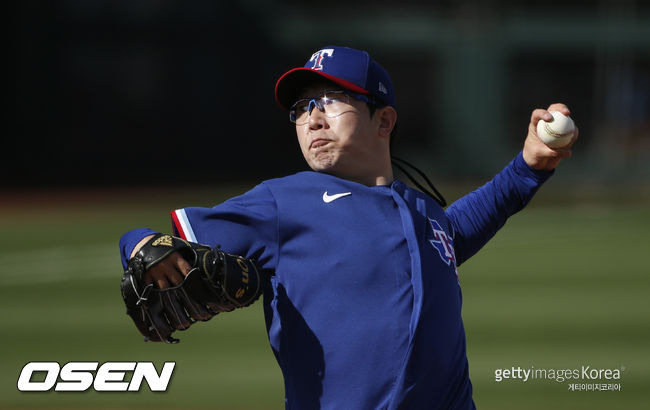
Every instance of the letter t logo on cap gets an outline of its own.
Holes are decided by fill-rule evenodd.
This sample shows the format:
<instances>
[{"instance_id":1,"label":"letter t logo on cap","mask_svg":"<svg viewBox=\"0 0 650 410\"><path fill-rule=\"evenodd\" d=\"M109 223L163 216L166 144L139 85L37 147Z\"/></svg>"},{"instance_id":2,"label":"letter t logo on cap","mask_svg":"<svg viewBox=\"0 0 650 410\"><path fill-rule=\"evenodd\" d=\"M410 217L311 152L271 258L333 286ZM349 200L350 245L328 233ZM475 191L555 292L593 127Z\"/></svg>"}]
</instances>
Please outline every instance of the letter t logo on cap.
<instances>
[{"instance_id":1,"label":"letter t logo on cap","mask_svg":"<svg viewBox=\"0 0 650 410\"><path fill-rule=\"evenodd\" d=\"M323 69L322 62L324 56L332 57L334 50L334 49L329 48L331 49L323 49L316 52L311 56L310 61L314 61L314 65L311 68L315 70L321 70Z\"/></svg>"}]
</instances>

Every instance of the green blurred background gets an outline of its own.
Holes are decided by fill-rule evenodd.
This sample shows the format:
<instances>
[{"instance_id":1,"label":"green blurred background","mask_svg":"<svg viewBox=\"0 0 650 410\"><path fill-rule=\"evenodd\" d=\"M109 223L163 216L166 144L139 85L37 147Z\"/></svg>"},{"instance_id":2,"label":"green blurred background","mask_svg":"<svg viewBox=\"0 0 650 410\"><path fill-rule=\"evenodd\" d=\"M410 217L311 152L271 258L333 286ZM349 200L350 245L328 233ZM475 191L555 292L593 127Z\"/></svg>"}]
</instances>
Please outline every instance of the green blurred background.
<instances>
[{"instance_id":1,"label":"green blurred background","mask_svg":"<svg viewBox=\"0 0 650 410\"><path fill-rule=\"evenodd\" d=\"M179 334L180 345L144 343L124 310L118 288L121 269L116 241L123 231L138 225L165 231L169 225L168 210L190 203L206 206L243 191L245 186L139 192L128 190L85 191L83 197L72 191L44 196L25 196L2 209L0 227L3 232L0 249L0 307L4 314L0 360L0 408L163 408L274 409L283 408L282 376L268 345L260 302L248 309L222 315ZM467 333L470 370L479 409L574 409L647 408L650 357L648 353L650 298L648 251L650 244L650 191L580 192L564 187L559 176L548 184L527 209L512 218L486 248L459 269L464 295L464 319ZM29 361L154 361L160 371L163 361L177 362L168 393L150 393L145 385L140 393L21 393L15 387L21 367ZM623 369L620 392L569 392L567 383L542 380L495 382L494 370L505 368L577 368L581 367ZM442 185L451 199L470 187Z\"/></svg>"},{"instance_id":2,"label":"green blurred background","mask_svg":"<svg viewBox=\"0 0 650 410\"><path fill-rule=\"evenodd\" d=\"M390 71L396 87L399 122L395 151L423 168L450 201L488 180L520 150L531 110L558 101L567 102L581 131L572 159L564 162L526 210L512 218L488 246L459 269L464 295L464 316L475 402L480 409L574 409L647 408L650 374L650 262L650 2L636 0L554 0L531 4L508 0L374 1L307 3L293 0L183 1L22 1L10 2L8 77L9 118L0 170L0 307L5 314L0 355L0 408L168 408L273 409L283 408L282 376L267 342L261 304L216 318L180 334L180 345L144 344L123 308L118 288L121 271L116 243L123 231L144 226L167 232L170 210L190 205L210 206L249 189L261 180L305 169L286 114L274 105L273 86L278 76L291 67L302 65L312 52L330 43L366 49ZM108 393L20 393L15 386L22 366L29 361L154 361L160 369L165 360L177 363L168 393ZM494 381L496 368L577 368L582 367L622 369L621 392L569 392L568 381ZM140 180L158 180L143 190Z\"/></svg>"}]
</instances>

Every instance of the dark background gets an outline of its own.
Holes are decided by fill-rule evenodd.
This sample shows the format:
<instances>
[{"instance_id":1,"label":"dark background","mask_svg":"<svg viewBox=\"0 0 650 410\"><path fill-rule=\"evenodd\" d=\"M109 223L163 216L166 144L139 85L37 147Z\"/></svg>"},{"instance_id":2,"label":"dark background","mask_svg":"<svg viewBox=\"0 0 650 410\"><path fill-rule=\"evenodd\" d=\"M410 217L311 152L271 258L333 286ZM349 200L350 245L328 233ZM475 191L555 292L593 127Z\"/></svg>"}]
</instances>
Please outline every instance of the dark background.
<instances>
[{"instance_id":1,"label":"dark background","mask_svg":"<svg viewBox=\"0 0 650 410\"><path fill-rule=\"evenodd\" d=\"M442 180L487 178L520 151L531 110L561 101L568 104L581 131L576 158L564 167L565 176L597 184L617 184L628 181L650 181L650 1L552 1L528 5L513 1L401 1L313 2L291 1L39 1L15 1L10 7L8 75L9 121L2 157L2 188L12 191L46 187L96 187L150 183L217 183L225 181L256 181L301 170L305 167L286 113L275 104L273 91L276 79L288 69L303 65L313 52L330 43L365 49L391 73L396 87L400 125L395 151Z\"/></svg>"}]
</instances>

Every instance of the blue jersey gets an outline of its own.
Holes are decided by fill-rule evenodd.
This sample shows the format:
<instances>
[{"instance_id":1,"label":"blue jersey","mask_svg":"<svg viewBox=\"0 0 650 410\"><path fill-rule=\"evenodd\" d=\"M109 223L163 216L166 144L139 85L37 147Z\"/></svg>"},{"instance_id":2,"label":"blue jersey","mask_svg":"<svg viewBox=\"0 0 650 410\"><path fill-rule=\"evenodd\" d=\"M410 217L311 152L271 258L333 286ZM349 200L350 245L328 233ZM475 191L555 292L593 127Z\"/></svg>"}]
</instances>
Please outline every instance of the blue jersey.
<instances>
[{"instance_id":1,"label":"blue jersey","mask_svg":"<svg viewBox=\"0 0 650 410\"><path fill-rule=\"evenodd\" d=\"M481 248L512 214L523 208L550 173L534 171L526 165L520 154L489 183L455 202L445 211L431 198L396 179L390 186L367 186L322 173L306 172L264 182L248 192L211 208L185 208L171 212L176 233L188 240L214 246L218 244L227 252L257 259L272 275L264 295L264 309L270 344L283 373L287 409L375 409L474 408L466 354L465 334L461 317L462 298L457 267ZM137 230L126 234L121 243L124 261L135 243L151 231Z\"/></svg>"}]
</instances>

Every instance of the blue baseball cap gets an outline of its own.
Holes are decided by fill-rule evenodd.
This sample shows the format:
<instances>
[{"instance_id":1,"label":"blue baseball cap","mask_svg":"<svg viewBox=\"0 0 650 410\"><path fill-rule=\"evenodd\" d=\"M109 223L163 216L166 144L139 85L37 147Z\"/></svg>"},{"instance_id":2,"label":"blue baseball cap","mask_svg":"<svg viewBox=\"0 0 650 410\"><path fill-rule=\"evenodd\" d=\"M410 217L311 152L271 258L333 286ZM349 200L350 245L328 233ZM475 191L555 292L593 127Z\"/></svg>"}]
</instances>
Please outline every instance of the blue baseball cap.
<instances>
[{"instance_id":1,"label":"blue baseball cap","mask_svg":"<svg viewBox=\"0 0 650 410\"><path fill-rule=\"evenodd\" d=\"M297 99L304 88L315 81L326 79L350 91L373 97L384 105L394 106L394 88L389 75L386 70L370 57L366 51L358 50L352 48L336 46L327 46L315 52L303 67L295 68L287 72L278 79L275 88L275 97L279 105L288 110Z\"/></svg>"}]
</instances>

